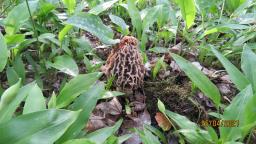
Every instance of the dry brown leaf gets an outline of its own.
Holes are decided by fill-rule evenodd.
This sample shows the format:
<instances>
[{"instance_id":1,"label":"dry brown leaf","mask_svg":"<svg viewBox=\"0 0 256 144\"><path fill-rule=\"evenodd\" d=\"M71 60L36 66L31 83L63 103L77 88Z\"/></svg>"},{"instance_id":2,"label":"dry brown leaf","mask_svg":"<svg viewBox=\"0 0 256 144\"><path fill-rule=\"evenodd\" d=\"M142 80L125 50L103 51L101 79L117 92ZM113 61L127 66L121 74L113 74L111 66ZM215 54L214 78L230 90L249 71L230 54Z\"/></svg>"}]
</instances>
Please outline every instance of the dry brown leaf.
<instances>
[{"instance_id":1,"label":"dry brown leaf","mask_svg":"<svg viewBox=\"0 0 256 144\"><path fill-rule=\"evenodd\" d=\"M117 98L113 98L112 100L108 102L104 102L97 105L96 108L98 110L100 110L104 112L104 114L119 115L122 113L122 107L120 103Z\"/></svg>"},{"instance_id":2,"label":"dry brown leaf","mask_svg":"<svg viewBox=\"0 0 256 144\"><path fill-rule=\"evenodd\" d=\"M157 112L155 118L159 126L160 127L165 131L166 131L170 130L171 126L171 124L169 120L167 119L165 115L160 112Z\"/></svg>"}]
</instances>

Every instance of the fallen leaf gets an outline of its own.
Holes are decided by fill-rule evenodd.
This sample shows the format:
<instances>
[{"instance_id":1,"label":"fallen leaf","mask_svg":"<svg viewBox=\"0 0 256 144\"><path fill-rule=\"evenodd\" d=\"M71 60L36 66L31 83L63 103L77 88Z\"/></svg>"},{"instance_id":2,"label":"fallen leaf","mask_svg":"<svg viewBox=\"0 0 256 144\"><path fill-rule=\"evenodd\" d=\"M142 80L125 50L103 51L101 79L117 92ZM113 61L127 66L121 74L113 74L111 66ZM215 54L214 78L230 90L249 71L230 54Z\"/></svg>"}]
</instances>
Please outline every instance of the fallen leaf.
<instances>
[{"instance_id":1,"label":"fallen leaf","mask_svg":"<svg viewBox=\"0 0 256 144\"><path fill-rule=\"evenodd\" d=\"M111 101L107 102L105 102L101 103L96 106L96 109L100 110L104 112L104 114L119 115L122 113L122 106L116 97L114 97Z\"/></svg>"},{"instance_id":2,"label":"fallen leaf","mask_svg":"<svg viewBox=\"0 0 256 144\"><path fill-rule=\"evenodd\" d=\"M165 131L166 131L170 130L171 126L171 124L169 120L167 119L165 115L160 112L157 112L155 118L159 126L160 127Z\"/></svg>"}]
</instances>

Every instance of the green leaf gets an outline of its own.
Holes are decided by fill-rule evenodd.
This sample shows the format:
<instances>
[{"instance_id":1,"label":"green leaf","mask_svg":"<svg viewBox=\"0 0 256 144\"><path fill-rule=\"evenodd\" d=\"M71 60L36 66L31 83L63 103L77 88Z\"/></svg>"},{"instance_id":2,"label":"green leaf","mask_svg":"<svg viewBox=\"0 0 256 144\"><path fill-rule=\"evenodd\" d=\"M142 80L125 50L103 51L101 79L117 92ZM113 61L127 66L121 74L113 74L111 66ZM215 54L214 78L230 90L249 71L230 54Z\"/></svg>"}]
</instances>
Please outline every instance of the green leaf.
<instances>
[{"instance_id":1,"label":"green leaf","mask_svg":"<svg viewBox=\"0 0 256 144\"><path fill-rule=\"evenodd\" d=\"M237 9L240 5L244 3L246 0L227 0L225 1L226 7L227 9L232 12Z\"/></svg>"},{"instance_id":2,"label":"green leaf","mask_svg":"<svg viewBox=\"0 0 256 144\"><path fill-rule=\"evenodd\" d=\"M153 71L153 73L152 74L154 79L155 79L157 75L161 68L164 68L165 70L164 56L163 56L159 59L158 60L155 65Z\"/></svg>"},{"instance_id":3,"label":"green leaf","mask_svg":"<svg viewBox=\"0 0 256 144\"><path fill-rule=\"evenodd\" d=\"M118 25L121 29L122 34L127 35L129 32L129 27L122 18L114 15L111 15L110 13L109 17L114 24Z\"/></svg>"},{"instance_id":4,"label":"green leaf","mask_svg":"<svg viewBox=\"0 0 256 144\"><path fill-rule=\"evenodd\" d=\"M7 16L4 20L5 28L7 34L10 35L15 34L19 29L29 18L30 17L27 6L25 1L23 2L11 9ZM38 3L38 0L30 0L32 1L28 1L31 13L33 14L36 11Z\"/></svg>"},{"instance_id":5,"label":"green leaf","mask_svg":"<svg viewBox=\"0 0 256 144\"><path fill-rule=\"evenodd\" d=\"M200 127L196 124L187 119L186 117L170 111L168 110L165 111L166 115L181 129L177 131L181 133L182 133L185 137L188 142L191 143L198 143L202 144L207 143L213 143L211 139L211 137L207 131L200 129Z\"/></svg>"},{"instance_id":6,"label":"green leaf","mask_svg":"<svg viewBox=\"0 0 256 144\"><path fill-rule=\"evenodd\" d=\"M23 42L25 39L25 35L23 34L15 34L13 35L5 35L5 38L7 45L16 44Z\"/></svg>"},{"instance_id":7,"label":"green leaf","mask_svg":"<svg viewBox=\"0 0 256 144\"><path fill-rule=\"evenodd\" d=\"M71 14L74 12L76 4L76 0L62 0L65 5L68 9L68 13Z\"/></svg>"},{"instance_id":8,"label":"green leaf","mask_svg":"<svg viewBox=\"0 0 256 144\"><path fill-rule=\"evenodd\" d=\"M203 36L204 36L214 33L219 32L223 32L231 30L242 30L250 28L249 26L238 24L222 24L220 25L215 26L211 28L210 28L204 32Z\"/></svg>"},{"instance_id":9,"label":"green leaf","mask_svg":"<svg viewBox=\"0 0 256 144\"><path fill-rule=\"evenodd\" d=\"M0 106L0 123L10 120L12 118L13 114L19 105L24 99L28 94L30 90L34 84L33 83L29 83L31 84L28 84L19 89L18 85L13 86L6 90L2 96L2 98L0 102L1 103ZM17 90L18 88L18 92ZM4 96L5 95L7 96ZM7 98L4 98L5 97ZM7 102L9 103L6 103Z\"/></svg>"},{"instance_id":10,"label":"green leaf","mask_svg":"<svg viewBox=\"0 0 256 144\"><path fill-rule=\"evenodd\" d=\"M59 42L60 40L61 44L65 36L73 27L74 26L69 25L65 25L65 27L59 32L58 36Z\"/></svg>"},{"instance_id":11,"label":"green leaf","mask_svg":"<svg viewBox=\"0 0 256 144\"><path fill-rule=\"evenodd\" d=\"M128 5L128 12L131 18L132 24L134 29L136 29L137 35L138 38L140 39L141 38L142 28L143 30L142 25L142 21L138 8L136 6L134 1L136 0L129 0L127 1Z\"/></svg>"},{"instance_id":12,"label":"green leaf","mask_svg":"<svg viewBox=\"0 0 256 144\"><path fill-rule=\"evenodd\" d=\"M113 98L113 97L125 95L126 94L118 91L106 91L102 98L102 99L106 99Z\"/></svg>"},{"instance_id":13,"label":"green leaf","mask_svg":"<svg viewBox=\"0 0 256 144\"><path fill-rule=\"evenodd\" d=\"M45 34L41 34L38 38L40 42L45 43L49 43L49 41L57 45L58 46L60 46L60 42L55 38L57 36L55 34L51 33L43 33Z\"/></svg>"},{"instance_id":14,"label":"green leaf","mask_svg":"<svg viewBox=\"0 0 256 144\"><path fill-rule=\"evenodd\" d=\"M24 114L35 112L42 110L45 110L46 108L46 103L45 99L41 90L36 83L35 83L33 87L31 89L26 99L23 111L23 115Z\"/></svg>"},{"instance_id":15,"label":"green leaf","mask_svg":"<svg viewBox=\"0 0 256 144\"><path fill-rule=\"evenodd\" d=\"M15 95L16 96L21 85L21 79L19 79L19 81L17 83L6 90L1 97L0 106L0 113L3 120L2 113L2 111L3 113L9 104L10 106L10 103L15 99Z\"/></svg>"},{"instance_id":16,"label":"green leaf","mask_svg":"<svg viewBox=\"0 0 256 144\"><path fill-rule=\"evenodd\" d=\"M165 136L161 131L154 127L150 125L144 125L144 127L152 132L159 137L160 140L165 144L167 144L168 143L166 137Z\"/></svg>"},{"instance_id":17,"label":"green leaf","mask_svg":"<svg viewBox=\"0 0 256 144\"><path fill-rule=\"evenodd\" d=\"M92 14L86 13L79 13L69 18L66 22L66 24L72 25L87 31L91 33L100 39L103 43L108 44L115 44L119 42L120 41L116 39L114 40L113 38L114 34L112 30L110 28L103 24L103 23L99 17Z\"/></svg>"},{"instance_id":18,"label":"green leaf","mask_svg":"<svg viewBox=\"0 0 256 144\"><path fill-rule=\"evenodd\" d=\"M132 137L132 134L126 134L124 135L123 135L119 137L118 138L118 144L122 144L127 140Z\"/></svg>"},{"instance_id":19,"label":"green leaf","mask_svg":"<svg viewBox=\"0 0 256 144\"><path fill-rule=\"evenodd\" d=\"M162 101L158 99L157 106L158 104L158 108L160 112L165 113L165 106L162 102Z\"/></svg>"},{"instance_id":20,"label":"green leaf","mask_svg":"<svg viewBox=\"0 0 256 144\"><path fill-rule=\"evenodd\" d=\"M6 73L7 75L8 84L11 85L15 84L19 79L20 77L19 76L13 67L7 67Z\"/></svg>"},{"instance_id":21,"label":"green leaf","mask_svg":"<svg viewBox=\"0 0 256 144\"><path fill-rule=\"evenodd\" d=\"M0 54L1 52L0 57L0 72L2 72L5 67L6 66L9 55L9 52L7 48L7 45L3 36L1 32L0 33Z\"/></svg>"},{"instance_id":22,"label":"green leaf","mask_svg":"<svg viewBox=\"0 0 256 144\"><path fill-rule=\"evenodd\" d=\"M244 89L249 83L248 79L246 79L246 77L226 58L213 47L211 49L212 51L219 60L223 65L229 75L229 76L232 81L240 91Z\"/></svg>"},{"instance_id":23,"label":"green leaf","mask_svg":"<svg viewBox=\"0 0 256 144\"><path fill-rule=\"evenodd\" d=\"M22 55L16 55L13 65L13 67L19 78L20 77L24 83L25 80L25 76L26 74L25 70L25 66L22 60Z\"/></svg>"},{"instance_id":24,"label":"green leaf","mask_svg":"<svg viewBox=\"0 0 256 144\"><path fill-rule=\"evenodd\" d=\"M48 65L57 69L60 70L60 71L75 77L76 76L79 74L79 70L77 65L73 58L67 55L61 55L63 56L58 56L54 58L54 63L49 62L47 63Z\"/></svg>"},{"instance_id":25,"label":"green leaf","mask_svg":"<svg viewBox=\"0 0 256 144\"><path fill-rule=\"evenodd\" d=\"M102 83L98 83L100 84L96 84L87 91L84 93L74 101L74 102L70 107L71 110L82 110L77 119L70 127L65 133L58 141L58 143L60 143L64 142L69 139L74 138L79 134L84 127L88 121L91 114L99 98L101 98L105 91L104 88L104 84Z\"/></svg>"},{"instance_id":26,"label":"green leaf","mask_svg":"<svg viewBox=\"0 0 256 144\"><path fill-rule=\"evenodd\" d=\"M101 144L106 140L118 130L122 123L122 119L120 120L119 121L115 123L115 125L111 127L107 127L97 130L96 131L89 134L85 136L86 138L90 140L96 144Z\"/></svg>"},{"instance_id":27,"label":"green leaf","mask_svg":"<svg viewBox=\"0 0 256 144\"><path fill-rule=\"evenodd\" d=\"M254 66L255 66L256 62L256 55L251 49L251 48L246 45L244 45L244 46L241 58L241 67L246 77L250 82L252 85L254 91L256 92L256 70Z\"/></svg>"},{"instance_id":28,"label":"green leaf","mask_svg":"<svg viewBox=\"0 0 256 144\"><path fill-rule=\"evenodd\" d=\"M230 105L224 109L223 118L222 120L234 120L239 121L239 125L237 128L236 126L232 127L220 127L220 137L225 141L229 141L233 140L235 141L245 136L245 135L241 129L241 127L245 126L256 121L256 116L251 114L255 112L255 110L251 109L247 109L250 104L255 106L256 102L255 96L253 96L253 93L251 85L248 85L245 89L238 94L232 101ZM252 119L250 120L252 121L248 121L248 118ZM248 117L248 114L252 116ZM247 128L247 132L244 133L248 133L248 129Z\"/></svg>"},{"instance_id":29,"label":"green leaf","mask_svg":"<svg viewBox=\"0 0 256 144\"><path fill-rule=\"evenodd\" d=\"M194 0L177 0L179 7L180 7L182 16L186 23L186 28L189 29L193 24L195 19L196 11Z\"/></svg>"},{"instance_id":30,"label":"green leaf","mask_svg":"<svg viewBox=\"0 0 256 144\"><path fill-rule=\"evenodd\" d=\"M117 2L119 1L117 0L109 0L111 1L107 1L102 3L91 9L88 13L95 14L93 15L98 15L104 11L110 8Z\"/></svg>"},{"instance_id":31,"label":"green leaf","mask_svg":"<svg viewBox=\"0 0 256 144\"><path fill-rule=\"evenodd\" d=\"M87 74L81 74L70 80L64 87L61 91L57 98L57 108L61 108L66 106L72 102L75 98L90 88L102 74L103 73L97 72L93 73Z\"/></svg>"},{"instance_id":32,"label":"green leaf","mask_svg":"<svg viewBox=\"0 0 256 144\"><path fill-rule=\"evenodd\" d=\"M144 128L142 132L142 130L135 129L135 132L139 135L141 140L143 144L161 144L157 137L151 133L148 129Z\"/></svg>"},{"instance_id":33,"label":"green leaf","mask_svg":"<svg viewBox=\"0 0 256 144\"><path fill-rule=\"evenodd\" d=\"M211 99L215 104L217 108L220 104L220 99L221 97L218 89L201 71L188 61L183 58L180 56L172 53L171 55L175 61L176 61L179 66L186 74L205 95Z\"/></svg>"},{"instance_id":34,"label":"green leaf","mask_svg":"<svg viewBox=\"0 0 256 144\"><path fill-rule=\"evenodd\" d=\"M0 124L0 134L1 132L0 139L1 143L8 143L12 144L16 143L23 144L34 144L39 142L41 143L50 144L55 142L66 130L76 119L79 113L80 112L76 112L64 110L58 110L53 109L49 110L46 110L27 114L17 117L5 123Z\"/></svg>"},{"instance_id":35,"label":"green leaf","mask_svg":"<svg viewBox=\"0 0 256 144\"><path fill-rule=\"evenodd\" d=\"M94 144L96 143L92 142L89 140L85 138L81 139L75 139L69 140L63 143L64 144Z\"/></svg>"},{"instance_id":36,"label":"green leaf","mask_svg":"<svg viewBox=\"0 0 256 144\"><path fill-rule=\"evenodd\" d=\"M57 97L56 99L56 94L53 92L50 99L48 103L48 109L52 108L56 108L56 103Z\"/></svg>"}]
</instances>

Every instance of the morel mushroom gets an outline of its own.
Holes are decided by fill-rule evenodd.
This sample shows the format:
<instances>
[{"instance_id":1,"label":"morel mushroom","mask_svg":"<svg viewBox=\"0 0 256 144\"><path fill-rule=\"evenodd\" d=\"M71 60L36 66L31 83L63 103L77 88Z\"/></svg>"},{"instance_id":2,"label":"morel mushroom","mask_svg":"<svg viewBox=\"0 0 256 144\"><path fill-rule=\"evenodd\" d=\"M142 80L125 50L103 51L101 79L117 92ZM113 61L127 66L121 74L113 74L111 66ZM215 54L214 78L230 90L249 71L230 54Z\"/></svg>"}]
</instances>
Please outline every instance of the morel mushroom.
<instances>
[{"instance_id":1,"label":"morel mushroom","mask_svg":"<svg viewBox=\"0 0 256 144\"><path fill-rule=\"evenodd\" d=\"M112 49L112 50L109 56L103 69L104 72L108 78L114 76L114 84L117 88L119 91L128 92L132 92L133 90L137 90L138 88L142 88L144 77L145 70L144 67L141 54L140 53L138 47L138 40L135 38L131 36L126 36L121 39L121 40L118 46L118 47Z\"/></svg>"}]
</instances>

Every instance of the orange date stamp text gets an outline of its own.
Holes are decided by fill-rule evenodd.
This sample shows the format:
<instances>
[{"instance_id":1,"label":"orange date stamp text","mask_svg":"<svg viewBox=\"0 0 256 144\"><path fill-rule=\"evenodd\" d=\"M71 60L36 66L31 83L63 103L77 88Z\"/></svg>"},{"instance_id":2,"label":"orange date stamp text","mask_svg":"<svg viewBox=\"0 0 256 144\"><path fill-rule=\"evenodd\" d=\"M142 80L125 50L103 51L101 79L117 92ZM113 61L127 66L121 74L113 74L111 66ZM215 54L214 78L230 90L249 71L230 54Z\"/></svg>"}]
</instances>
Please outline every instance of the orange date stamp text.
<instances>
[{"instance_id":1,"label":"orange date stamp text","mask_svg":"<svg viewBox=\"0 0 256 144\"><path fill-rule=\"evenodd\" d=\"M239 120L202 120L200 124L202 125L200 126L206 127L210 126L215 127L238 127L239 125Z\"/></svg>"}]
</instances>

